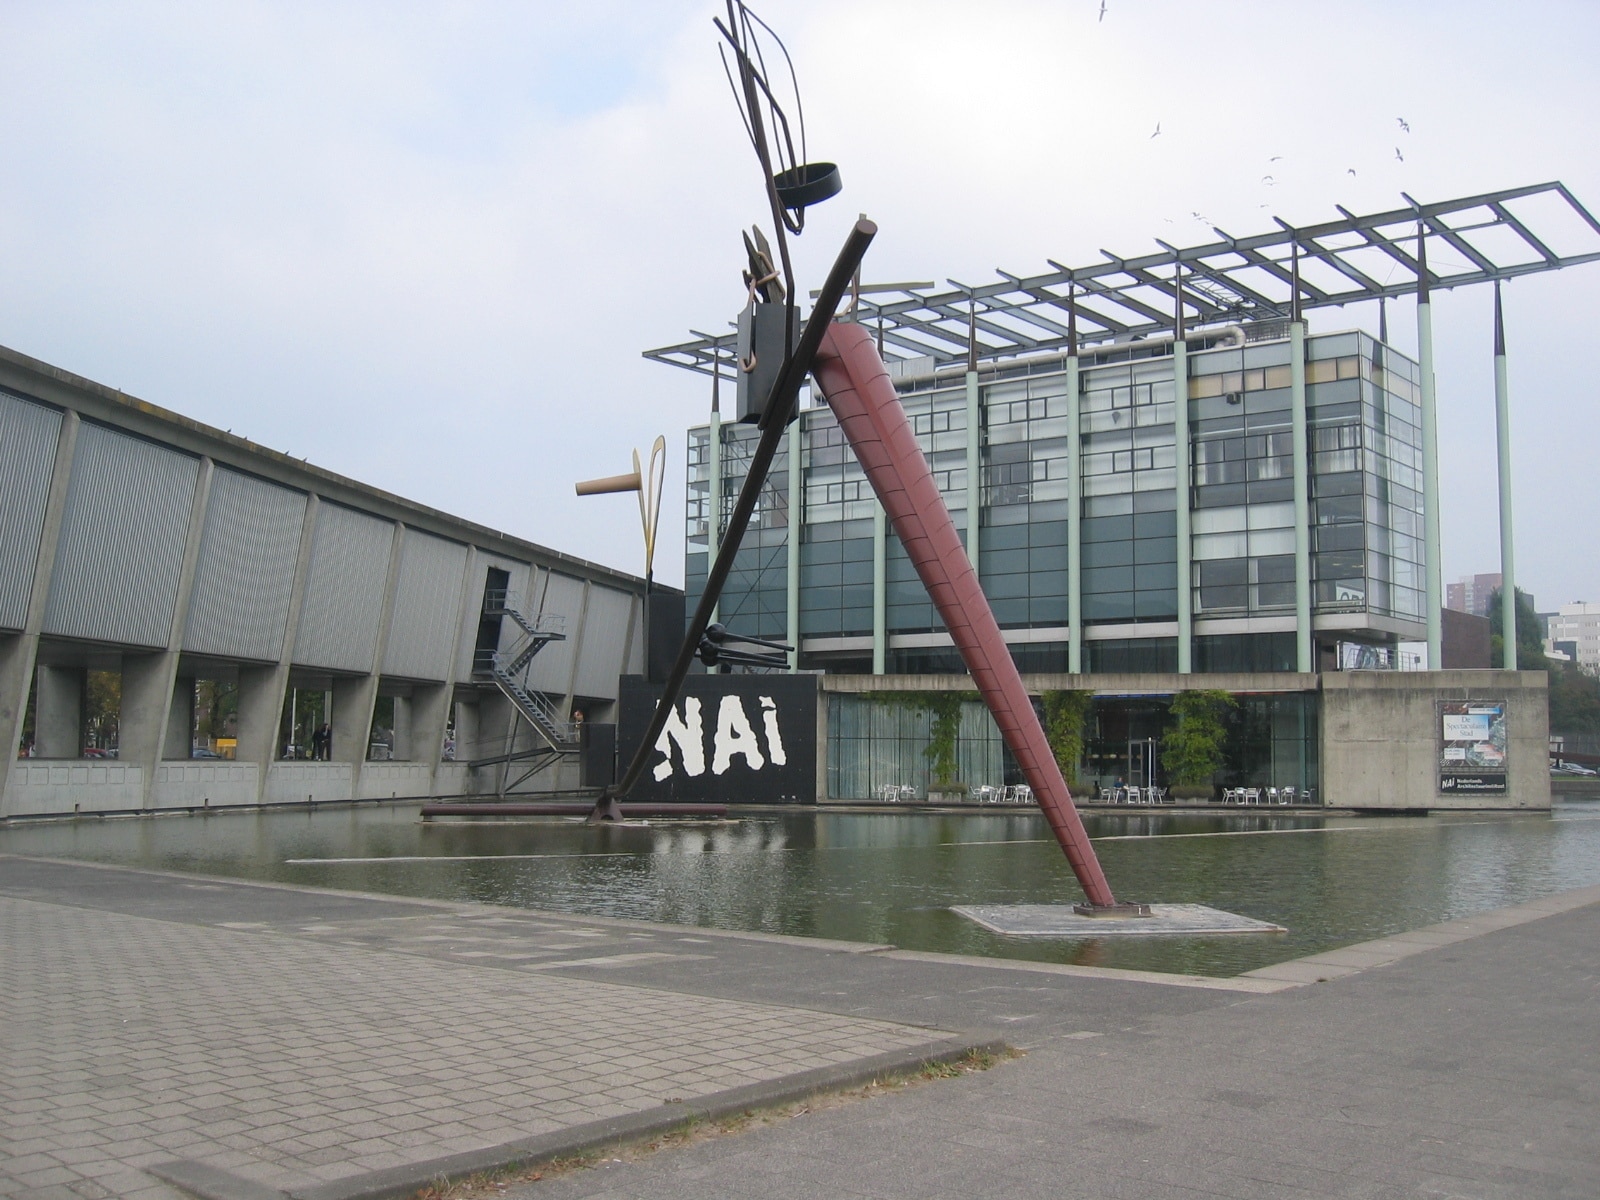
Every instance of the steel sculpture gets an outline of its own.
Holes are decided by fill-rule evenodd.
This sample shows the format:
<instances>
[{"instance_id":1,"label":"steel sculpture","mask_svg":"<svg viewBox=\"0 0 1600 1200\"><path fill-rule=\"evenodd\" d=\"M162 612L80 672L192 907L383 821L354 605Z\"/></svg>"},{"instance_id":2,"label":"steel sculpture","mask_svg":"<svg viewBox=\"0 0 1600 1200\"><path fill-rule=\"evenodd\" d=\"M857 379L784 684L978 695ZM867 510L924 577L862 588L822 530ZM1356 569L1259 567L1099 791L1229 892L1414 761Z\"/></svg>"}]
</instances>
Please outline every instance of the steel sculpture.
<instances>
[{"instance_id":1,"label":"steel sculpture","mask_svg":"<svg viewBox=\"0 0 1600 1200\"><path fill-rule=\"evenodd\" d=\"M870 332L858 324L833 323L813 367L819 385L962 658L1094 909L1119 909L1095 855L1046 736L940 491Z\"/></svg>"},{"instance_id":2,"label":"steel sculpture","mask_svg":"<svg viewBox=\"0 0 1600 1200\"><path fill-rule=\"evenodd\" d=\"M863 216L851 230L801 330L787 236L803 231L805 209L839 191L839 171L830 163L806 164L803 120L791 125L766 78L762 34L770 38L788 66L797 119L801 111L791 63L775 33L738 0L727 0L727 20L715 23L733 57L722 60L762 170L777 243L776 256L757 228L745 240L747 305L739 323L740 419L758 425L760 436L739 495L709 569L705 586L650 723L621 780L604 790L589 819L614 821L626 815L621 801L642 777L697 654L714 661L739 661L722 648L729 641L778 646L735 637L710 621L780 442L797 414L798 389L806 375L814 373L939 612L1028 782L1090 903L1079 910L1094 915L1149 915L1147 905L1118 905L1098 862L1028 695L870 334L860 325L833 322L847 288L860 289L859 268L877 227ZM757 651L745 653L745 666L768 665Z\"/></svg>"}]
</instances>

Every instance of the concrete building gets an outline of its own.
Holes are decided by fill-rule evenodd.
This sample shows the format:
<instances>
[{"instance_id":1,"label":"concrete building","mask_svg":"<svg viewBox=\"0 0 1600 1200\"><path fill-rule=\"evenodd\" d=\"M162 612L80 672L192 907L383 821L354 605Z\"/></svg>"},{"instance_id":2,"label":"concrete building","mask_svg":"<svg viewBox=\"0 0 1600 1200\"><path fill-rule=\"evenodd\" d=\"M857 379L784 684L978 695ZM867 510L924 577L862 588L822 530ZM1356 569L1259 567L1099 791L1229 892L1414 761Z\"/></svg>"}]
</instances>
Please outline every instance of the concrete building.
<instances>
[{"instance_id":1,"label":"concrete building","mask_svg":"<svg viewBox=\"0 0 1600 1200\"><path fill-rule=\"evenodd\" d=\"M570 716L611 720L619 674L640 668L643 582L634 577L456 518L250 443L9 350L0 349L0 723L13 750L0 758L0 817L495 792L510 786L573 787ZM498 652L539 641L519 684L552 722L547 739L496 678Z\"/></svg>"},{"instance_id":2,"label":"concrete building","mask_svg":"<svg viewBox=\"0 0 1600 1200\"><path fill-rule=\"evenodd\" d=\"M1019 668L1036 691L1090 690L1096 706L1080 771L1090 785L1160 782L1159 743L1171 697L1182 690L1223 687L1241 697L1225 784L1287 785L1349 807L1544 806L1544 676L1446 668L1488 663L1481 646L1447 644L1440 546L1431 291L1488 282L1497 288L1494 339L1503 577L1513 579L1505 344L1497 285L1518 275L1600 261L1600 225L1560 183L1295 227L1281 221L1270 232L1101 261L975 285L857 285L844 318L871 328ZM735 632L793 644L792 671L822 671L829 782L818 794L840 800L915 773L928 735L899 730L858 694L926 690L931 679L960 679L963 668L828 408L809 407L789 427L721 595L717 618ZM757 440L753 426L725 421L714 400L710 421L689 432L685 586L691 608L701 594ZM743 369L735 338L704 338L647 352L647 358L712 375L713 386ZM1561 258L1542 243L1520 206L1535 197L1567 206L1594 236L1580 252ZM1310 330L1304 312L1367 302L1378 308L1378 330ZM1388 302L1415 299L1417 360L1387 344ZM970 759L991 784L1003 765L972 749ZM1386 790L1364 762L1410 781ZM1478 240L1492 226L1506 239L1491 256Z\"/></svg>"},{"instance_id":3,"label":"concrete building","mask_svg":"<svg viewBox=\"0 0 1600 1200\"><path fill-rule=\"evenodd\" d=\"M1446 585L1445 607L1451 610L1480 617L1488 616L1488 607L1491 596L1501 588L1503 577L1500 573L1480 574L1463 577L1457 581Z\"/></svg>"},{"instance_id":4,"label":"concrete building","mask_svg":"<svg viewBox=\"0 0 1600 1200\"><path fill-rule=\"evenodd\" d=\"M1591 671L1600 671L1600 603L1575 602L1561 606L1548 620L1547 638L1550 645L1566 652L1571 660Z\"/></svg>"}]
</instances>

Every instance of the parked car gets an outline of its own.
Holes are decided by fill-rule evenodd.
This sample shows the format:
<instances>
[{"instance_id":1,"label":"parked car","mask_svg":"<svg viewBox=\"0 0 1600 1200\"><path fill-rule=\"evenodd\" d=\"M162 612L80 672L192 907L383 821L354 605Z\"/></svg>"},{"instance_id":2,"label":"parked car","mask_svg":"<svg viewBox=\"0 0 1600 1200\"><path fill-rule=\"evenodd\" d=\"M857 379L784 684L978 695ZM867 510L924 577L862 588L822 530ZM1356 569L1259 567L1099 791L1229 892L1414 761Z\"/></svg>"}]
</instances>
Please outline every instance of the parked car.
<instances>
[{"instance_id":1,"label":"parked car","mask_svg":"<svg viewBox=\"0 0 1600 1200\"><path fill-rule=\"evenodd\" d=\"M1573 762L1560 762L1551 769L1559 773L1593 777L1600 775L1595 769Z\"/></svg>"}]
</instances>

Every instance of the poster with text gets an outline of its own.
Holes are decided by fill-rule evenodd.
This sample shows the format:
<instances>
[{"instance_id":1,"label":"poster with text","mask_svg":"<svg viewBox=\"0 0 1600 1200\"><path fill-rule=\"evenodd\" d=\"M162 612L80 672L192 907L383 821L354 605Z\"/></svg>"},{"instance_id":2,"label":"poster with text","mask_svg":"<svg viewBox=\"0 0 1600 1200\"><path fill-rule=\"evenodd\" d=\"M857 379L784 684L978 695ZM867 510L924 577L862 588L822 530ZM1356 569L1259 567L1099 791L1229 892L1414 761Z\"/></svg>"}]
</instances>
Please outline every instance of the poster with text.
<instances>
[{"instance_id":1,"label":"poster with text","mask_svg":"<svg viewBox=\"0 0 1600 1200\"><path fill-rule=\"evenodd\" d=\"M1448 700L1438 702L1439 728L1439 793L1456 795L1499 795L1507 792L1507 752L1506 703L1501 700Z\"/></svg>"}]
</instances>

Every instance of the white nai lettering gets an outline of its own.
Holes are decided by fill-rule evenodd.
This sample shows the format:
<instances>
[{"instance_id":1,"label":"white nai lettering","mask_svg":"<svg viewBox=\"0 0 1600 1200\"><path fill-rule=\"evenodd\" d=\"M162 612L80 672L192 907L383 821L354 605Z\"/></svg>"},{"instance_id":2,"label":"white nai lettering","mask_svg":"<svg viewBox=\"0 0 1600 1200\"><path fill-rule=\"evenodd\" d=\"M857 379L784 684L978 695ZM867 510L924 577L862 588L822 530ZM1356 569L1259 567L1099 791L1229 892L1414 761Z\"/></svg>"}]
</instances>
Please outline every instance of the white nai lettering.
<instances>
[{"instance_id":1,"label":"white nai lettering","mask_svg":"<svg viewBox=\"0 0 1600 1200\"><path fill-rule=\"evenodd\" d=\"M665 780L673 775L671 743L676 742L685 774L691 777L702 775L705 770L702 712L701 704L698 698L690 697L684 700L684 718L680 719L676 710L671 711L654 748L665 756L654 768L653 777L658 781Z\"/></svg>"},{"instance_id":2,"label":"white nai lettering","mask_svg":"<svg viewBox=\"0 0 1600 1200\"><path fill-rule=\"evenodd\" d=\"M777 766L784 766L787 762L786 754L779 728L776 705L772 697L762 695L759 700L763 715L764 729L767 741L770 761Z\"/></svg>"},{"instance_id":3,"label":"white nai lettering","mask_svg":"<svg viewBox=\"0 0 1600 1200\"><path fill-rule=\"evenodd\" d=\"M758 740L738 696L729 694L722 697L719 706L713 744L712 773L719 776L729 768L733 755L743 755L751 769L759 770L766 764Z\"/></svg>"}]
</instances>

